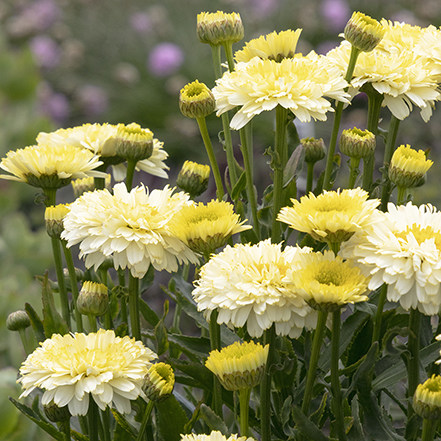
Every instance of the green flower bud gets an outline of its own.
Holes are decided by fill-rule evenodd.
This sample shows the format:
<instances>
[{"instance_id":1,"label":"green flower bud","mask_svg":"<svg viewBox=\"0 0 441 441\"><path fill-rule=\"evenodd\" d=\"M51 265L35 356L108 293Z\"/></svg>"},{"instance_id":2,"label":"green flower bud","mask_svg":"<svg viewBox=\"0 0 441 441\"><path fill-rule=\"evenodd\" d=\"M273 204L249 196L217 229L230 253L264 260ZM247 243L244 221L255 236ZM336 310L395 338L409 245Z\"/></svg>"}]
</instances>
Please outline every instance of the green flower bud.
<instances>
[{"instance_id":1,"label":"green flower bud","mask_svg":"<svg viewBox=\"0 0 441 441\"><path fill-rule=\"evenodd\" d=\"M80 313L85 315L100 316L104 315L108 311L109 305L108 289L104 284L87 281L83 285L77 300L77 307Z\"/></svg>"},{"instance_id":2,"label":"green flower bud","mask_svg":"<svg viewBox=\"0 0 441 441\"><path fill-rule=\"evenodd\" d=\"M90 191L94 191L95 187L95 182L93 177L85 177L87 178L77 179L72 181L71 183L73 190L75 198L80 197L84 193ZM111 184L111 175L107 173L105 180L105 188L110 190Z\"/></svg>"},{"instance_id":3,"label":"green flower bud","mask_svg":"<svg viewBox=\"0 0 441 441\"><path fill-rule=\"evenodd\" d=\"M354 127L353 129L343 130L339 143L340 151L344 154L350 157L359 159L368 157L374 153L376 146L376 138L374 134L367 130L364 131Z\"/></svg>"},{"instance_id":4,"label":"green flower bud","mask_svg":"<svg viewBox=\"0 0 441 441\"><path fill-rule=\"evenodd\" d=\"M413 398L413 406L416 413L423 418L430 419L441 419L441 375L434 375L423 383L418 385Z\"/></svg>"},{"instance_id":5,"label":"green flower bud","mask_svg":"<svg viewBox=\"0 0 441 441\"><path fill-rule=\"evenodd\" d=\"M197 80L186 85L180 92L179 106L183 115L192 118L201 118L210 115L215 109L216 104L214 96L210 89L203 83L201 83Z\"/></svg>"},{"instance_id":6,"label":"green flower bud","mask_svg":"<svg viewBox=\"0 0 441 441\"><path fill-rule=\"evenodd\" d=\"M210 171L210 167L206 165L199 164L191 161L186 160L183 165L178 175L176 183L178 187L190 194L192 198L199 196L207 190L209 181Z\"/></svg>"},{"instance_id":7,"label":"green flower bud","mask_svg":"<svg viewBox=\"0 0 441 441\"><path fill-rule=\"evenodd\" d=\"M376 20L360 12L354 12L347 24L344 30L344 38L348 41L357 49L364 52L370 52L376 47L383 37L385 33L385 30L381 24Z\"/></svg>"},{"instance_id":8,"label":"green flower bud","mask_svg":"<svg viewBox=\"0 0 441 441\"><path fill-rule=\"evenodd\" d=\"M217 45L229 42L234 43L243 39L244 35L244 29L240 15L237 13L226 13L219 11L215 13L209 13L203 12L197 15L197 36L202 43Z\"/></svg>"},{"instance_id":9,"label":"green flower bud","mask_svg":"<svg viewBox=\"0 0 441 441\"><path fill-rule=\"evenodd\" d=\"M173 370L170 365L163 363L157 363L152 365L148 371L144 380L143 390L147 397L152 401L158 402L166 400L172 394L175 381Z\"/></svg>"},{"instance_id":10,"label":"green flower bud","mask_svg":"<svg viewBox=\"0 0 441 441\"><path fill-rule=\"evenodd\" d=\"M46 416L51 422L58 423L63 422L71 418L71 414L70 413L67 405L60 408L53 400L48 404L43 406L43 409Z\"/></svg>"},{"instance_id":11,"label":"green flower bud","mask_svg":"<svg viewBox=\"0 0 441 441\"><path fill-rule=\"evenodd\" d=\"M323 139L316 139L311 137L309 138L304 138L300 140L304 150L305 154L305 162L314 164L319 161L323 159L326 155L326 148Z\"/></svg>"},{"instance_id":12,"label":"green flower bud","mask_svg":"<svg viewBox=\"0 0 441 441\"><path fill-rule=\"evenodd\" d=\"M50 237L59 239L64 229L63 222L64 217L69 213L70 209L68 204L59 204L59 205L47 207L45 211L45 218L46 228L47 232Z\"/></svg>"},{"instance_id":13,"label":"green flower bud","mask_svg":"<svg viewBox=\"0 0 441 441\"><path fill-rule=\"evenodd\" d=\"M22 329L25 329L31 325L30 320L28 315L26 311L20 310L10 313L6 320L6 326L8 330L14 331L18 331Z\"/></svg>"},{"instance_id":14,"label":"green flower bud","mask_svg":"<svg viewBox=\"0 0 441 441\"><path fill-rule=\"evenodd\" d=\"M152 155L153 149L153 134L150 130L141 128L138 124L131 124L127 126L120 124L117 131L116 138L116 154L121 157L127 160L133 160L137 162L148 158Z\"/></svg>"}]
</instances>

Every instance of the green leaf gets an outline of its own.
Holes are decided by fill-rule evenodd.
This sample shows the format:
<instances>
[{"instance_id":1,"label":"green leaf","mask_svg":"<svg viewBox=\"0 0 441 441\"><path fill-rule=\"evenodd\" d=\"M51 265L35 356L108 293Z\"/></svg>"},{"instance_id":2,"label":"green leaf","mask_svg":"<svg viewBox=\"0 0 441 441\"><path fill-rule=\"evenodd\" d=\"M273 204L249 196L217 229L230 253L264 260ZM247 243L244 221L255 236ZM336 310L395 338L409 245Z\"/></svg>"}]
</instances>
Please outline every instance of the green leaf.
<instances>
[{"instance_id":1,"label":"green leaf","mask_svg":"<svg viewBox=\"0 0 441 441\"><path fill-rule=\"evenodd\" d=\"M71 429L71 434L72 438L76 441L90 441L89 437L82 434L76 431Z\"/></svg>"},{"instance_id":2,"label":"green leaf","mask_svg":"<svg viewBox=\"0 0 441 441\"><path fill-rule=\"evenodd\" d=\"M156 410L155 414L158 428L163 440L166 441L181 441L181 435L184 431L184 427L189 421L184 411L174 396L173 395L163 402L159 402L155 403Z\"/></svg>"},{"instance_id":3,"label":"green leaf","mask_svg":"<svg viewBox=\"0 0 441 441\"><path fill-rule=\"evenodd\" d=\"M310 416L311 421L315 423L318 427L319 425L321 420L322 420L326 406L328 396L327 392L323 394L321 402L318 409L313 413Z\"/></svg>"},{"instance_id":4,"label":"green leaf","mask_svg":"<svg viewBox=\"0 0 441 441\"><path fill-rule=\"evenodd\" d=\"M117 433L118 435L118 440L123 441L129 441L136 438L136 432L134 428L128 423L125 417L114 409L110 409L113 415L117 424L116 425L115 432L114 441L117 441Z\"/></svg>"},{"instance_id":5,"label":"green leaf","mask_svg":"<svg viewBox=\"0 0 441 441\"><path fill-rule=\"evenodd\" d=\"M28 315L37 340L39 342L43 342L46 338L44 331L44 328L43 323L38 315L31 305L29 303L25 303L25 311L26 311Z\"/></svg>"},{"instance_id":6,"label":"green leaf","mask_svg":"<svg viewBox=\"0 0 441 441\"><path fill-rule=\"evenodd\" d=\"M174 369L178 369L197 381L199 385L198 387L206 389L211 391L213 386L213 374L203 365L199 363L189 362L184 360L172 359L168 359L168 361Z\"/></svg>"},{"instance_id":7,"label":"green leaf","mask_svg":"<svg viewBox=\"0 0 441 441\"><path fill-rule=\"evenodd\" d=\"M240 176L237 182L232 191L231 195L231 199L234 201L238 199L240 195L240 193L246 189L246 175L245 170Z\"/></svg>"},{"instance_id":8,"label":"green leaf","mask_svg":"<svg viewBox=\"0 0 441 441\"><path fill-rule=\"evenodd\" d=\"M292 406L292 413L296 426L300 433L309 439L316 441L330 441L313 422L305 415L303 413L297 406Z\"/></svg>"},{"instance_id":9,"label":"green leaf","mask_svg":"<svg viewBox=\"0 0 441 441\"><path fill-rule=\"evenodd\" d=\"M140 292L141 294L153 285L155 274L155 270L154 268L151 264L146 274L141 280Z\"/></svg>"},{"instance_id":10,"label":"green leaf","mask_svg":"<svg viewBox=\"0 0 441 441\"><path fill-rule=\"evenodd\" d=\"M280 414L280 421L283 426L287 424L289 420L291 412L292 398L292 396L288 396L285 400L282 406L282 408Z\"/></svg>"},{"instance_id":11,"label":"green leaf","mask_svg":"<svg viewBox=\"0 0 441 441\"><path fill-rule=\"evenodd\" d=\"M169 333L168 338L169 342L176 344L183 352L187 351L194 355L204 358L208 357L209 352L211 351L210 342L209 338L203 337L195 337L187 336L179 334Z\"/></svg>"},{"instance_id":12,"label":"green leaf","mask_svg":"<svg viewBox=\"0 0 441 441\"><path fill-rule=\"evenodd\" d=\"M141 297L139 300L139 308L142 315L147 322L148 323L154 327L159 323L159 318L158 316Z\"/></svg>"},{"instance_id":13,"label":"green leaf","mask_svg":"<svg viewBox=\"0 0 441 441\"><path fill-rule=\"evenodd\" d=\"M366 439L363 430L360 418L359 411L359 404L357 394L352 398L351 405L351 411L353 418L353 423L351 428L347 435L348 441L358 441Z\"/></svg>"},{"instance_id":14,"label":"green leaf","mask_svg":"<svg viewBox=\"0 0 441 441\"><path fill-rule=\"evenodd\" d=\"M169 343L167 335L167 329L164 323L164 321L168 313L169 309L169 303L167 299L164 304L164 315L156 326L155 329L155 337L157 345L157 353L159 356L163 354L167 351L169 347Z\"/></svg>"},{"instance_id":15,"label":"green leaf","mask_svg":"<svg viewBox=\"0 0 441 441\"><path fill-rule=\"evenodd\" d=\"M303 153L303 147L300 143L294 151L288 161L283 172L283 188L286 188L297 175L297 171L299 164L301 158Z\"/></svg>"},{"instance_id":16,"label":"green leaf","mask_svg":"<svg viewBox=\"0 0 441 441\"><path fill-rule=\"evenodd\" d=\"M209 428L212 432L213 430L220 431L223 435L228 436L229 434L227 427L223 420L208 406L202 403L200 407L200 412L201 416Z\"/></svg>"}]
</instances>

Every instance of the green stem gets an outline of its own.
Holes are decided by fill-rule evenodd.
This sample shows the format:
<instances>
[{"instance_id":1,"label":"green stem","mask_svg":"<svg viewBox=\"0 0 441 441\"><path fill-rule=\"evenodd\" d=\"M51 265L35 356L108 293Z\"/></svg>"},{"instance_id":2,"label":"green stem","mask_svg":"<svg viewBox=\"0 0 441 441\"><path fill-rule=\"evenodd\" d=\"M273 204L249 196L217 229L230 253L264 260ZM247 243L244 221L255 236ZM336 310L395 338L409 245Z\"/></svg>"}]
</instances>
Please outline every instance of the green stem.
<instances>
[{"instance_id":1,"label":"green stem","mask_svg":"<svg viewBox=\"0 0 441 441\"><path fill-rule=\"evenodd\" d=\"M313 387L315 382L318 363L321 348L323 343L326 327L326 323L328 315L328 312L322 311L318 311L317 326L314 335L312 346L311 358L307 369L308 371L303 402L302 405L302 412L307 416L309 416L310 403L312 399Z\"/></svg>"},{"instance_id":2,"label":"green stem","mask_svg":"<svg viewBox=\"0 0 441 441\"><path fill-rule=\"evenodd\" d=\"M348 189L353 189L355 185L356 180L359 174L359 168L360 158L352 157L350 159L350 173L348 185Z\"/></svg>"},{"instance_id":3,"label":"green stem","mask_svg":"<svg viewBox=\"0 0 441 441\"><path fill-rule=\"evenodd\" d=\"M111 312L110 304L104 316L104 325L105 329L113 329L113 326ZM107 270L106 270L102 268L99 269L100 275L101 283L108 287L108 275Z\"/></svg>"},{"instance_id":4,"label":"green stem","mask_svg":"<svg viewBox=\"0 0 441 441\"><path fill-rule=\"evenodd\" d=\"M307 177L306 192L305 194L307 195L312 191L313 185L314 169L315 163L311 162L308 162L307 165Z\"/></svg>"},{"instance_id":5,"label":"green stem","mask_svg":"<svg viewBox=\"0 0 441 441\"><path fill-rule=\"evenodd\" d=\"M272 376L271 370L274 359L275 343L275 327L274 323L270 329L265 330L263 338L264 347L269 344L268 356L260 391L261 415L261 441L271 441L271 386Z\"/></svg>"},{"instance_id":6,"label":"green stem","mask_svg":"<svg viewBox=\"0 0 441 441\"><path fill-rule=\"evenodd\" d=\"M144 436L145 431L149 420L154 406L154 402L150 399L145 409L140 429L138 434L137 441L142 441Z\"/></svg>"},{"instance_id":7,"label":"green stem","mask_svg":"<svg viewBox=\"0 0 441 441\"><path fill-rule=\"evenodd\" d=\"M438 424L438 420L428 419L424 418L423 423L422 436L421 441L433 441L435 437Z\"/></svg>"},{"instance_id":8,"label":"green stem","mask_svg":"<svg viewBox=\"0 0 441 441\"><path fill-rule=\"evenodd\" d=\"M346 436L344 418L341 394L341 390L339 376L339 354L340 340L341 318L341 312L339 308L338 310L333 312L332 328L331 369L331 387L333 398L333 405L332 407L336 421L336 429L339 441L346 441Z\"/></svg>"},{"instance_id":9,"label":"green stem","mask_svg":"<svg viewBox=\"0 0 441 441\"><path fill-rule=\"evenodd\" d=\"M409 421L414 413L412 403L412 398L419 383L419 365L420 335L421 313L416 309L411 309L409 317L409 329L410 331L408 339L408 348L410 353L410 357L408 363L408 391L407 395L410 399L408 409L407 420Z\"/></svg>"},{"instance_id":10,"label":"green stem","mask_svg":"<svg viewBox=\"0 0 441 441\"><path fill-rule=\"evenodd\" d=\"M274 174L273 179L273 199L272 228L271 239L272 243L279 243L281 240L281 230L280 223L277 219L278 213L282 207L283 197L283 174L288 160L287 139L287 116L288 110L279 105L276 108L276 124L274 157L273 158L273 170Z\"/></svg>"},{"instance_id":11,"label":"green stem","mask_svg":"<svg viewBox=\"0 0 441 441\"><path fill-rule=\"evenodd\" d=\"M257 202L255 193L254 189L253 168L252 147L250 146L250 142L248 128L252 128L250 127L248 122L248 125L240 130L241 150L243 157L245 169L246 181L246 189L248 201L249 205L250 205L253 221L254 230L259 241L260 239L260 228L257 211Z\"/></svg>"},{"instance_id":12,"label":"green stem","mask_svg":"<svg viewBox=\"0 0 441 441\"><path fill-rule=\"evenodd\" d=\"M127 162L127 166L126 185L127 191L130 192L132 188L134 173L136 167L137 161L132 159L128 159Z\"/></svg>"},{"instance_id":13,"label":"green stem","mask_svg":"<svg viewBox=\"0 0 441 441\"><path fill-rule=\"evenodd\" d=\"M102 422L103 428L104 440L102 441L111 441L110 424L109 406L103 411L101 411Z\"/></svg>"},{"instance_id":14,"label":"green stem","mask_svg":"<svg viewBox=\"0 0 441 441\"><path fill-rule=\"evenodd\" d=\"M247 388L239 390L240 410L240 433L241 437L248 437L249 417L249 399L250 401L251 388Z\"/></svg>"},{"instance_id":15,"label":"green stem","mask_svg":"<svg viewBox=\"0 0 441 441\"><path fill-rule=\"evenodd\" d=\"M91 314L89 314L87 315L90 327L91 332L97 333L97 320L95 316Z\"/></svg>"},{"instance_id":16,"label":"green stem","mask_svg":"<svg viewBox=\"0 0 441 441\"><path fill-rule=\"evenodd\" d=\"M127 304L127 300L125 295L123 295L120 299L121 314L121 318L122 322L128 324ZM121 287L125 287L125 270L121 269L118 269L118 283Z\"/></svg>"},{"instance_id":17,"label":"green stem","mask_svg":"<svg viewBox=\"0 0 441 441\"><path fill-rule=\"evenodd\" d=\"M218 312L217 310L212 310L210 317L209 327L210 335L210 341L211 351L216 350L220 350L221 348L220 326L217 322ZM216 414L222 418L223 418L222 411L222 387L217 377L214 374L213 381L213 409Z\"/></svg>"},{"instance_id":18,"label":"green stem","mask_svg":"<svg viewBox=\"0 0 441 441\"><path fill-rule=\"evenodd\" d=\"M334 157L342 114L344 103L339 101L336 106L334 117L333 130L332 130L330 142L328 150L327 160L323 185L323 190L330 190L332 186L331 179L333 164ZM360 51L353 46L352 45L351 51L350 58L346 72L345 79L348 83L351 81L357 59Z\"/></svg>"},{"instance_id":19,"label":"green stem","mask_svg":"<svg viewBox=\"0 0 441 441\"><path fill-rule=\"evenodd\" d=\"M28 355L34 351L29 343L26 333L26 329L22 328L21 327L18 331L23 345L23 347L26 353L26 355Z\"/></svg>"},{"instance_id":20,"label":"green stem","mask_svg":"<svg viewBox=\"0 0 441 441\"><path fill-rule=\"evenodd\" d=\"M224 192L222 180L219 168L216 159L211 141L206 124L205 117L200 117L196 118L203 141L209 158L210 163L213 173L216 185L217 191L216 192L218 200L223 200Z\"/></svg>"},{"instance_id":21,"label":"green stem","mask_svg":"<svg viewBox=\"0 0 441 441\"><path fill-rule=\"evenodd\" d=\"M89 394L89 401L88 418L89 422L88 426L89 430L89 441L98 441L99 416L97 404L95 402L91 394Z\"/></svg>"},{"instance_id":22,"label":"green stem","mask_svg":"<svg viewBox=\"0 0 441 441\"><path fill-rule=\"evenodd\" d=\"M210 45L212 54L213 64L215 75L216 80L222 76L221 55L221 46L219 45Z\"/></svg>"},{"instance_id":23,"label":"green stem","mask_svg":"<svg viewBox=\"0 0 441 441\"><path fill-rule=\"evenodd\" d=\"M225 42L223 45L225 52L229 69L230 72L233 72L235 67L234 61L233 57L232 44L231 42Z\"/></svg>"},{"instance_id":24,"label":"green stem","mask_svg":"<svg viewBox=\"0 0 441 441\"><path fill-rule=\"evenodd\" d=\"M94 180L94 185L96 190L103 190L105 187L105 178L101 178L95 177Z\"/></svg>"},{"instance_id":25,"label":"green stem","mask_svg":"<svg viewBox=\"0 0 441 441\"><path fill-rule=\"evenodd\" d=\"M379 343L380 336L381 330L382 318L384 306L386 302L388 285L387 284L383 284L380 291L379 298L376 315L375 315L373 331L372 343L377 342Z\"/></svg>"},{"instance_id":26,"label":"green stem","mask_svg":"<svg viewBox=\"0 0 441 441\"><path fill-rule=\"evenodd\" d=\"M141 340L141 332L139 310L139 279L134 277L129 272L129 311L131 327L131 332L133 337L137 340Z\"/></svg>"},{"instance_id":27,"label":"green stem","mask_svg":"<svg viewBox=\"0 0 441 441\"><path fill-rule=\"evenodd\" d=\"M64 433L64 441L71 441L71 435L70 422L70 418L67 419L61 423L62 425L62 429Z\"/></svg>"},{"instance_id":28,"label":"green stem","mask_svg":"<svg viewBox=\"0 0 441 441\"><path fill-rule=\"evenodd\" d=\"M407 188L398 186L397 189L397 204L395 205L400 205L404 204L407 198L407 191L406 193Z\"/></svg>"},{"instance_id":29,"label":"green stem","mask_svg":"<svg viewBox=\"0 0 441 441\"><path fill-rule=\"evenodd\" d=\"M60 240L52 237L51 240L57 278L62 311L62 316L68 327L71 331L71 324L69 308L69 302L65 282L64 276L62 259L60 245Z\"/></svg>"},{"instance_id":30,"label":"green stem","mask_svg":"<svg viewBox=\"0 0 441 441\"><path fill-rule=\"evenodd\" d=\"M84 329L82 319L82 314L78 310L77 306L78 295L79 297L78 284L72 254L70 248L67 248L67 244L65 240L61 240L62 246L69 275L71 285L71 289L73 300L73 307L74 311L77 330L80 333L84 332Z\"/></svg>"}]
</instances>

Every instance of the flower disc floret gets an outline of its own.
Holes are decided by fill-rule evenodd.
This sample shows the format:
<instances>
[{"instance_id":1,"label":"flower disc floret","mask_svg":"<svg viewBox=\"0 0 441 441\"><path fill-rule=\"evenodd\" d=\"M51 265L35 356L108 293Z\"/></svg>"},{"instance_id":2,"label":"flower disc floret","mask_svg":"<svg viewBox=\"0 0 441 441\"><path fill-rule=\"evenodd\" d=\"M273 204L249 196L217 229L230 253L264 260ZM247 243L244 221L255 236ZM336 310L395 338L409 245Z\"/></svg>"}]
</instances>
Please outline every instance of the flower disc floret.
<instances>
[{"instance_id":1,"label":"flower disc floret","mask_svg":"<svg viewBox=\"0 0 441 441\"><path fill-rule=\"evenodd\" d=\"M368 200L369 194L361 188L341 191L325 191L317 197L312 193L307 196L303 196L300 200L290 199L294 206L282 208L278 216L278 220L287 224L292 228L309 234L316 240L329 243L340 243L347 240L357 231L362 230L376 221L376 208L381 202L377 199Z\"/></svg>"},{"instance_id":2,"label":"flower disc floret","mask_svg":"<svg viewBox=\"0 0 441 441\"><path fill-rule=\"evenodd\" d=\"M227 245L221 253L212 256L210 260L201 269L199 279L194 282L196 287L193 292L193 296L197 304L199 312L203 310L207 319L213 310L218 310L218 324L225 323L230 326L242 327L246 324L248 333L253 337L259 337L275 323L276 333L280 335L299 336L304 327L313 328L316 323L316 314L306 303L303 298L296 294L292 283L283 281L287 271L302 253L311 252L310 248L287 247L282 252L280 244L273 244L267 240L254 245L244 244L238 244L233 247Z\"/></svg>"},{"instance_id":3,"label":"flower disc floret","mask_svg":"<svg viewBox=\"0 0 441 441\"><path fill-rule=\"evenodd\" d=\"M222 433L218 431L212 431L209 435L203 434L195 435L197 434L181 435L181 441L256 441L252 438L248 438L245 436L239 437L236 433L227 438L226 436L222 435Z\"/></svg>"},{"instance_id":4,"label":"flower disc floret","mask_svg":"<svg viewBox=\"0 0 441 441\"><path fill-rule=\"evenodd\" d=\"M427 315L434 315L438 314L441 304L441 213L430 205L415 206L410 201L407 205L397 206L389 202L387 213L379 214L380 220L370 228L352 237L343 247L340 253L343 257L353 260L362 270L364 274L371 275L369 289L374 290L384 283L388 284L387 299L393 302L398 302L405 310L416 309Z\"/></svg>"},{"instance_id":5,"label":"flower disc floret","mask_svg":"<svg viewBox=\"0 0 441 441\"><path fill-rule=\"evenodd\" d=\"M86 415L89 405L89 394L103 411L108 406L115 407L119 413L131 413L130 401L144 395L142 391L143 380L156 354L144 346L142 342L128 337L116 337L113 330L100 330L96 333L85 334L79 333L62 335L56 334L46 340L31 354L27 358L20 368L20 382L24 390L20 397L27 396L37 388L44 390L41 404L46 405L52 401L61 408L67 405L72 415Z\"/></svg>"},{"instance_id":6,"label":"flower disc floret","mask_svg":"<svg viewBox=\"0 0 441 441\"><path fill-rule=\"evenodd\" d=\"M177 271L179 263L198 263L197 257L170 229L171 220L181 208L189 203L189 196L181 191L173 194L173 190L167 186L162 190L153 190L150 194L143 185L127 191L125 184L115 184L113 196L107 189L86 193L75 201L64 221L65 230L62 235L69 247L80 243L80 257L86 257L85 263L88 268L94 266L96 270L108 257L112 257L115 268L129 268L133 276L140 278L144 276L151 265L158 271L165 270L171 272Z\"/></svg>"},{"instance_id":7,"label":"flower disc floret","mask_svg":"<svg viewBox=\"0 0 441 441\"><path fill-rule=\"evenodd\" d=\"M234 72L226 72L221 78L217 80L213 92L216 99L217 112L218 116L236 107L241 106L231 121L231 127L237 130L243 127L255 116L264 111L271 111L279 105L285 108L291 110L300 121L307 122L312 118L316 120L326 120L326 113L333 110L331 104L326 98L331 98L339 101L348 102L349 95L344 91L347 84L338 68L330 63L323 57L312 53L305 57L300 56L290 59L284 59L279 63L272 60L262 60L256 57L247 63L238 63Z\"/></svg>"},{"instance_id":8,"label":"flower disc floret","mask_svg":"<svg viewBox=\"0 0 441 441\"><path fill-rule=\"evenodd\" d=\"M280 33L274 32L249 41L245 45L242 50L237 51L235 54L235 59L237 63L242 62L248 62L255 57L259 57L261 59L270 59L279 62L286 58L293 58L295 54L297 43L303 29L298 29L295 31L291 30L281 31Z\"/></svg>"}]
</instances>

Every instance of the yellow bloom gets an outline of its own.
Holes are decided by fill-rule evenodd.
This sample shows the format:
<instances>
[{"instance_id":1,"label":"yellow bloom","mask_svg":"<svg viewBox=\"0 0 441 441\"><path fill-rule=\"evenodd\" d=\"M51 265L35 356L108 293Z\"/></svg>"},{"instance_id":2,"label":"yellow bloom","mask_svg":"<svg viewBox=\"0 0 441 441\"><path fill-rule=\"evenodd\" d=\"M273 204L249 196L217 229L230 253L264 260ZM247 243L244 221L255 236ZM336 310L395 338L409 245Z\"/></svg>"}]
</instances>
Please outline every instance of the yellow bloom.
<instances>
[{"instance_id":1,"label":"yellow bloom","mask_svg":"<svg viewBox=\"0 0 441 441\"><path fill-rule=\"evenodd\" d=\"M248 438L245 436L239 437L236 433L227 438L226 436L222 435L222 433L218 431L213 431L208 435L202 434L198 435L194 434L184 435L180 435L182 436L180 441L256 441L252 438Z\"/></svg>"},{"instance_id":2,"label":"yellow bloom","mask_svg":"<svg viewBox=\"0 0 441 441\"><path fill-rule=\"evenodd\" d=\"M178 175L176 182L177 186L189 193L192 198L196 197L200 195L207 190L209 181L210 171L210 166L196 163L191 161L186 160L183 165Z\"/></svg>"},{"instance_id":3,"label":"yellow bloom","mask_svg":"<svg viewBox=\"0 0 441 441\"><path fill-rule=\"evenodd\" d=\"M418 385L413 398L413 406L417 414L423 418L432 419L441 419L441 376L433 374L432 377L427 380L422 384Z\"/></svg>"},{"instance_id":4,"label":"yellow bloom","mask_svg":"<svg viewBox=\"0 0 441 441\"><path fill-rule=\"evenodd\" d=\"M415 50L416 46L420 43L422 37L426 30L418 26L412 25L402 22L394 22L384 19L381 20L381 21L385 34L378 46L377 49L389 52L389 53Z\"/></svg>"},{"instance_id":5,"label":"yellow bloom","mask_svg":"<svg viewBox=\"0 0 441 441\"><path fill-rule=\"evenodd\" d=\"M171 227L174 234L179 238L191 249L196 252L207 253L213 252L218 248L224 246L229 238L234 234L253 228L248 225L243 225L247 220L240 222L239 215L235 214L233 210L233 205L224 201L211 200L207 205L200 203L183 207L176 215L173 220Z\"/></svg>"},{"instance_id":6,"label":"yellow bloom","mask_svg":"<svg viewBox=\"0 0 441 441\"><path fill-rule=\"evenodd\" d=\"M112 257L115 268L129 268L133 276L140 278L144 276L151 264L157 271L165 270L171 272L177 271L179 263L198 263L197 256L178 238L171 231L170 222L180 209L189 203L189 196L182 192L172 194L173 190L167 186L162 190L153 190L150 194L143 185L127 191L125 184L115 184L113 196L108 190L103 190L86 193L75 201L64 221L64 230L62 236L67 242L68 247L80 243L80 257L86 256L85 264L89 269L92 265L97 269L108 257Z\"/></svg>"},{"instance_id":7,"label":"yellow bloom","mask_svg":"<svg viewBox=\"0 0 441 441\"><path fill-rule=\"evenodd\" d=\"M216 350L210 352L205 364L207 368L215 374L225 389L233 391L243 389L252 388L261 382L263 376L268 355L269 345L263 346L250 341L242 343L235 342L231 345L224 348L220 351Z\"/></svg>"},{"instance_id":8,"label":"yellow bloom","mask_svg":"<svg viewBox=\"0 0 441 441\"><path fill-rule=\"evenodd\" d=\"M359 50L365 52L370 52L375 48L384 36L385 31L382 25L376 20L360 12L354 12L347 24L344 30L344 35L346 40Z\"/></svg>"},{"instance_id":9,"label":"yellow bloom","mask_svg":"<svg viewBox=\"0 0 441 441\"><path fill-rule=\"evenodd\" d=\"M218 116L236 107L241 106L231 121L231 127L237 130L243 127L255 116L264 111L271 111L279 105L285 108L291 110L300 121L307 122L312 118L318 120L326 120L326 113L333 110L331 104L326 98L330 98L345 102L349 96L344 90L347 84L338 68L329 63L326 59L311 52L307 57L298 56L288 59L284 59L279 63L272 60L262 60L256 57L247 63L238 63L234 72L227 72L217 81L213 91L216 101Z\"/></svg>"},{"instance_id":10,"label":"yellow bloom","mask_svg":"<svg viewBox=\"0 0 441 441\"><path fill-rule=\"evenodd\" d=\"M31 146L22 149L8 152L6 158L3 158L0 167L12 175L0 175L0 178L24 182L36 187L43 188L60 188L69 184L72 179L83 178L88 176L99 177L105 177L104 173L94 170L102 164L98 157L86 150L69 146L58 147L47 145Z\"/></svg>"},{"instance_id":11,"label":"yellow bloom","mask_svg":"<svg viewBox=\"0 0 441 441\"><path fill-rule=\"evenodd\" d=\"M172 369L170 365L163 363L156 363L151 366L146 375L144 382L143 390L145 393L147 398L156 402L165 400L172 394L175 382L175 377Z\"/></svg>"},{"instance_id":12,"label":"yellow bloom","mask_svg":"<svg viewBox=\"0 0 441 441\"><path fill-rule=\"evenodd\" d=\"M53 400L58 407L68 406L71 415L85 415L88 410L90 393L99 407L103 410L108 406L113 406L121 413L131 413L131 407L130 400L135 400L139 395L143 396L142 387L144 377L150 365L150 361L158 356L140 342L128 337L116 337L114 331L101 329L96 333L91 333L87 335L81 333L69 334L62 336L55 333L51 338L46 340L31 354L27 358L20 368L20 376L19 380L24 390L20 397L27 396L36 388L43 389L42 404L47 405Z\"/></svg>"},{"instance_id":13,"label":"yellow bloom","mask_svg":"<svg viewBox=\"0 0 441 441\"><path fill-rule=\"evenodd\" d=\"M308 196L304 196L299 200L291 199L293 207L283 207L278 216L278 220L287 224L292 228L309 234L316 240L329 243L340 243L349 239L355 232L363 229L376 221L375 213L380 201L376 199L368 200L369 194L361 188L341 191L325 191L317 197L312 193Z\"/></svg>"},{"instance_id":14,"label":"yellow bloom","mask_svg":"<svg viewBox=\"0 0 441 441\"><path fill-rule=\"evenodd\" d=\"M70 210L70 204L57 204L59 205L46 207L45 212L45 221L47 233L51 237L59 238L64 228L63 223L64 218Z\"/></svg>"},{"instance_id":15,"label":"yellow bloom","mask_svg":"<svg viewBox=\"0 0 441 441\"><path fill-rule=\"evenodd\" d=\"M312 251L308 248L286 247L282 253L281 244L273 244L267 240L254 245L246 245L238 244L233 247L227 245L221 253L212 256L208 263L201 267L199 279L194 282L196 287L192 293L200 311L204 311L207 319L215 308L219 312L217 322L220 324L225 323L230 326L242 327L246 324L248 333L253 337L260 337L274 322L277 335L288 335L293 338L299 337L304 327L313 328L316 323L316 314L294 290L293 284L284 280L287 271L298 258L300 254Z\"/></svg>"},{"instance_id":16,"label":"yellow bloom","mask_svg":"<svg viewBox=\"0 0 441 441\"><path fill-rule=\"evenodd\" d=\"M282 31L279 33L275 32L253 39L246 43L243 49L236 52L235 57L236 62L247 62L256 56L262 59L270 59L279 62L286 58L293 58L296 50L297 43L301 33L302 29L298 29L295 31L290 30Z\"/></svg>"},{"instance_id":17,"label":"yellow bloom","mask_svg":"<svg viewBox=\"0 0 441 441\"><path fill-rule=\"evenodd\" d=\"M190 118L202 118L207 116L214 112L216 104L212 91L203 83L201 83L197 80L183 87L180 92L179 105L182 114Z\"/></svg>"},{"instance_id":18,"label":"yellow bloom","mask_svg":"<svg viewBox=\"0 0 441 441\"><path fill-rule=\"evenodd\" d=\"M301 255L296 265L287 272L287 280L292 281L295 285L298 293L303 296L308 304L315 309L319 310L330 311L335 310L345 304L366 301L368 298L365 294L368 284L368 279L362 275L359 268L352 266L349 262L344 262L339 256L335 257L333 251L325 251L323 255L321 252L305 254Z\"/></svg>"},{"instance_id":19,"label":"yellow bloom","mask_svg":"<svg viewBox=\"0 0 441 441\"><path fill-rule=\"evenodd\" d=\"M427 159L423 150L416 151L408 145L402 145L396 149L392 157L388 172L389 176L389 179L399 187L410 188L417 186L423 177L432 165L433 161Z\"/></svg>"},{"instance_id":20,"label":"yellow bloom","mask_svg":"<svg viewBox=\"0 0 441 441\"><path fill-rule=\"evenodd\" d=\"M228 42L233 43L240 41L244 35L244 30L240 15L237 13L225 13L221 11L217 11L216 13L211 13L203 12L197 15L197 36L202 43L213 45L223 44Z\"/></svg>"}]
</instances>

